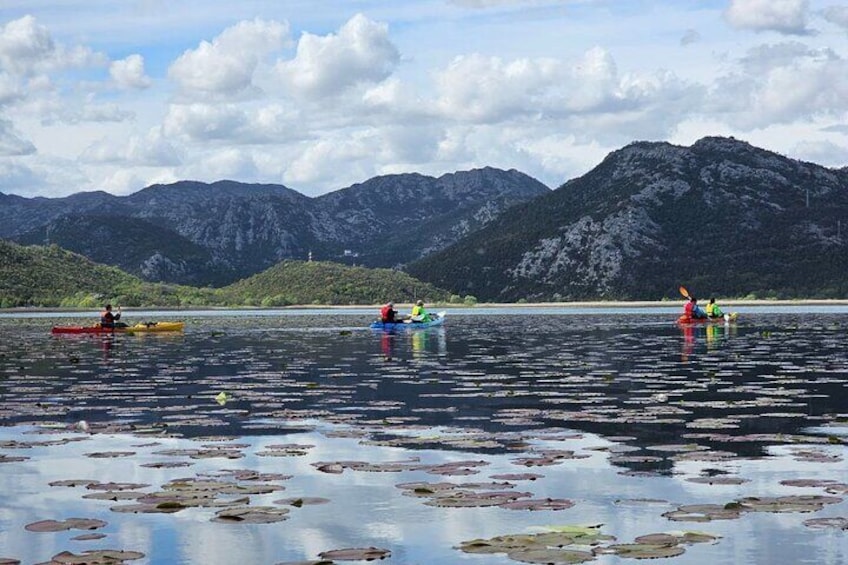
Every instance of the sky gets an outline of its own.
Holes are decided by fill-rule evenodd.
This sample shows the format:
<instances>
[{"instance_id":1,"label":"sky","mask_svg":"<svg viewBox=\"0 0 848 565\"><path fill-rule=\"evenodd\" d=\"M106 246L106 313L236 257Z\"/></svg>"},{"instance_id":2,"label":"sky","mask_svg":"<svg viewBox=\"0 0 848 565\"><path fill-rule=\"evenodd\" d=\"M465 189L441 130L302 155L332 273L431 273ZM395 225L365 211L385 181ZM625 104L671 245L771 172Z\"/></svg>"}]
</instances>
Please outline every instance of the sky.
<instances>
[{"instance_id":1,"label":"sky","mask_svg":"<svg viewBox=\"0 0 848 565\"><path fill-rule=\"evenodd\" d=\"M283 184L312 197L382 175L414 172L434 176L488 166L521 171L554 188L593 169L609 153L635 141L663 141L686 146L705 136L732 136L783 155L832 167L848 167L848 7L843 0L224 0L1 0L0 5L0 193L54 197L98 189L123 196L153 184L188 180Z\"/></svg>"}]
</instances>

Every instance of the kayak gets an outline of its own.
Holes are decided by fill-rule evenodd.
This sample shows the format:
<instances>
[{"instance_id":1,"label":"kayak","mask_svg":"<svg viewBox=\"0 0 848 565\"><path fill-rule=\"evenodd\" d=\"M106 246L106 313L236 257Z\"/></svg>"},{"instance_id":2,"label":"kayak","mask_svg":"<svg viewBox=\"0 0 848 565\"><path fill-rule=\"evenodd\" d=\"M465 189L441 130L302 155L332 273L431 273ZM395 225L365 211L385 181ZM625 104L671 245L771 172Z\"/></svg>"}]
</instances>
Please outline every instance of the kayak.
<instances>
[{"instance_id":1,"label":"kayak","mask_svg":"<svg viewBox=\"0 0 848 565\"><path fill-rule=\"evenodd\" d=\"M378 320L371 323L369 327L376 330L417 330L440 326L443 324L446 316L446 312L438 312L436 317L427 322L415 322L411 321L401 322L383 322Z\"/></svg>"},{"instance_id":2,"label":"kayak","mask_svg":"<svg viewBox=\"0 0 848 565\"><path fill-rule=\"evenodd\" d=\"M132 326L109 328L104 328L99 325L91 326L54 326L50 332L54 334L94 334L117 333L165 332L176 332L183 331L184 327L184 322L172 322L160 322L138 323Z\"/></svg>"},{"instance_id":3,"label":"kayak","mask_svg":"<svg viewBox=\"0 0 848 565\"><path fill-rule=\"evenodd\" d=\"M678 316L677 323L682 324L698 324L703 323L707 324L712 323L727 323L736 322L739 313L733 312L720 317L694 318L685 314Z\"/></svg>"}]
</instances>

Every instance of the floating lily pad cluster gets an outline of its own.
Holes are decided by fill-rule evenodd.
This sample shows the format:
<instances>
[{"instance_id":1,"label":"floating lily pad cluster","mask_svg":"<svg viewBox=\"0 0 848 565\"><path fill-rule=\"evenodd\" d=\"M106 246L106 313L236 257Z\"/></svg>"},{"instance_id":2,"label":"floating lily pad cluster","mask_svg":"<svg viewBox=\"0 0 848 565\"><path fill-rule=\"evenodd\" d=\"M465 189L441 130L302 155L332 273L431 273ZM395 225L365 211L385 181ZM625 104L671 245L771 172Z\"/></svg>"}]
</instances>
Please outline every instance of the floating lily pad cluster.
<instances>
[{"instance_id":1,"label":"floating lily pad cluster","mask_svg":"<svg viewBox=\"0 0 848 565\"><path fill-rule=\"evenodd\" d=\"M662 533L650 534L636 538L633 543L621 544L609 543L615 541L614 536L601 533L599 527L564 526L550 529L542 533L505 535L487 539L477 539L464 542L456 548L466 553L479 554L497 554L504 553L510 559L518 562L557 565L575 564L593 561L600 555L616 555L622 557L640 559L649 559L675 557L685 553L685 546L697 543L712 543L718 540L718 536L696 532Z\"/></svg>"},{"instance_id":2,"label":"floating lily pad cluster","mask_svg":"<svg viewBox=\"0 0 848 565\"><path fill-rule=\"evenodd\" d=\"M90 448L85 455L102 469L125 465L142 455L161 459L138 465L152 473L189 466L232 465L248 456L264 458L263 464L321 474L411 472L442 477L397 485L404 496L420 497L430 512L463 513L467 507L547 513L573 507L570 499L537 497L520 480L547 487L546 476L604 458L628 476L620 479L632 487L644 476L708 485L721 492L750 482L734 468L734 462L781 455L801 465L843 466L845 436L834 424L845 420L844 375L848 369L843 327L794 326L781 332L725 327L717 340L696 329L691 337L672 325L646 325L623 318L553 316L547 327L513 316L492 330L477 323L458 323L447 350L433 340L423 348L396 339L392 363L387 363L375 336L354 331L340 340L337 332L317 336L311 327L325 319L221 321L227 331L142 340L123 335L104 348L99 340L46 339L42 332L23 339L0 323L0 341L0 365L4 396L0 424L39 424L38 435L60 434L45 440L0 442L0 464L28 466L30 453L107 434L127 433L146 438L131 450ZM320 496L290 496L267 503L291 474L227 469L164 482L138 483L73 479L50 484L84 489L85 505L103 499L116 513L168 513L199 509L217 523L275 523L316 509L295 510L331 502ZM614 554L632 558L673 557L700 540L694 534L656 533L626 543L569 531L555 531L534 539L478 540L534 563ZM848 490L841 480L809 479L783 482L782 487L822 488L825 494L790 496L728 496L726 504L680 504L623 498L617 504L645 510L679 523L735 519L752 512L810 513L838 503ZM427 463L414 456L394 461L348 460L313 461L317 445L286 441L288 434L315 430L331 439L351 438L366 446L402 448L408 453L437 449L454 462ZM318 562L388 558L388 549L356 548L322 553ZM504 455L515 472L499 472L481 480L467 479L486 471L486 455ZM574 447L566 442L583 439L574 429L604 434L612 445ZM845 531L844 518L834 516L805 520L807 528ZM249 454L249 444L232 441L243 436L273 437ZM190 448L158 448L171 437L194 439ZM701 462L719 467L694 476L687 471ZM279 324L304 324L280 340ZM111 555L83 554L61 559L119 559ZM44 520L43 528L59 528L74 522ZM348 479L326 476L328 483ZM226 402L215 401L226 390Z\"/></svg>"},{"instance_id":3,"label":"floating lily pad cluster","mask_svg":"<svg viewBox=\"0 0 848 565\"><path fill-rule=\"evenodd\" d=\"M674 510L663 514L668 520L688 522L707 522L715 520L722 520L735 519L748 512L792 513L796 512L805 513L820 511L826 505L838 503L843 501L842 497L818 495L795 495L791 496L765 497L745 497L723 504L705 504L683 505Z\"/></svg>"}]
</instances>

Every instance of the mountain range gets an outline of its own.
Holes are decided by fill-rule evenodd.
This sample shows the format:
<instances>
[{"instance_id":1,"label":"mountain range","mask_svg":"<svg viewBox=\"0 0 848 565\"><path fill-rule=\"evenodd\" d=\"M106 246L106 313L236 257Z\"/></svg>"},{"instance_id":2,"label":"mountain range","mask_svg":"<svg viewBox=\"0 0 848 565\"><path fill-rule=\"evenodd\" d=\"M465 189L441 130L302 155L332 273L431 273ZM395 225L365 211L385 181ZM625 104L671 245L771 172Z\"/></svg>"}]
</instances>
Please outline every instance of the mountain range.
<instances>
[{"instance_id":1,"label":"mountain range","mask_svg":"<svg viewBox=\"0 0 848 565\"><path fill-rule=\"evenodd\" d=\"M596 168L547 194L508 210L488 225L441 252L433 254L409 266L409 274L460 294L472 294L485 301L530 301L600 299L659 299L676 296L678 285L684 284L697 296L792 298L801 297L844 298L848 295L848 169L831 169L781 156L732 138L705 137L688 148L660 142L636 142L610 154Z\"/></svg>"},{"instance_id":2,"label":"mountain range","mask_svg":"<svg viewBox=\"0 0 848 565\"><path fill-rule=\"evenodd\" d=\"M189 181L148 187L128 197L86 192L63 198L27 198L0 194L0 237L23 243L54 243L105 264L117 266L146 280L219 287L264 270L284 260L314 258L374 267L400 268L417 278L458 295L471 295L482 301L636 300L676 297L681 283L698 296L785 298L846 298L848 290L848 168L834 169L785 157L732 138L706 137L687 147L663 142L635 142L611 153L595 169L552 190L520 171L486 168L434 177L415 174L381 176L313 199L281 185L260 185L223 181L210 184Z\"/></svg>"},{"instance_id":3,"label":"mountain range","mask_svg":"<svg viewBox=\"0 0 848 565\"><path fill-rule=\"evenodd\" d=\"M153 185L128 196L116 196L103 192L81 193L63 198L27 198L0 194L0 237L24 244L54 243L104 264L116 266L146 280L185 284L221 286L257 273L285 259L333 260L373 267L397 267L444 248L489 222L510 206L551 191L548 187L521 172L486 168L431 177L414 173L378 177L313 199L282 185L262 185L223 181L210 184L186 181L167 185Z\"/></svg>"}]
</instances>

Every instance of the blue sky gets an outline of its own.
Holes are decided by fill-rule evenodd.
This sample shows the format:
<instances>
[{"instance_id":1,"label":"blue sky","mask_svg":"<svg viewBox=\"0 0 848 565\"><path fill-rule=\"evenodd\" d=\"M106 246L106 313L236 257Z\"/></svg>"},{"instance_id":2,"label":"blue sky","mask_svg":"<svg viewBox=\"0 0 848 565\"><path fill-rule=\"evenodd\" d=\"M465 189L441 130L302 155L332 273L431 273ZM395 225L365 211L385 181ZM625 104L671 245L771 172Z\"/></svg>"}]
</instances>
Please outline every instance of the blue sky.
<instances>
[{"instance_id":1,"label":"blue sky","mask_svg":"<svg viewBox=\"0 0 848 565\"><path fill-rule=\"evenodd\" d=\"M339 189L378 175L409 172L437 175L484 166L518 169L554 187L593 168L610 152L638 139L688 145L706 135L731 135L782 154L832 167L848 166L848 6L829 0L616 1L586 0L323 0L218 2L207 0L4 0L0 9L0 193L56 196L97 189L125 195L155 182L232 180L284 184L311 196Z\"/></svg>"}]
</instances>

